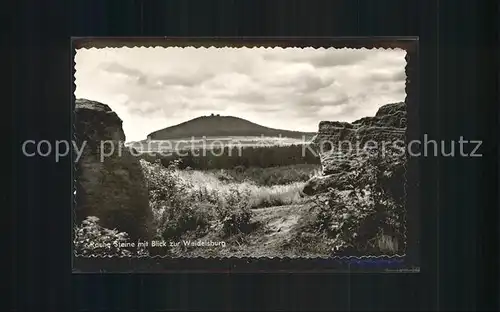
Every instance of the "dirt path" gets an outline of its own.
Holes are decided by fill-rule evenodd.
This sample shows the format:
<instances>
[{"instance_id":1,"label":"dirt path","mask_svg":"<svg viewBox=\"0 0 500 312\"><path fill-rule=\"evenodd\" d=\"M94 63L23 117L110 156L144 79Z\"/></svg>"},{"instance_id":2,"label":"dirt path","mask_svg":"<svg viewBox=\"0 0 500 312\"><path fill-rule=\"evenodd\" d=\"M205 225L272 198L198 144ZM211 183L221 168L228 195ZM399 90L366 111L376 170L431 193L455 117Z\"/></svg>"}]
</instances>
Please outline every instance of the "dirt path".
<instances>
[{"instance_id":1,"label":"dirt path","mask_svg":"<svg viewBox=\"0 0 500 312\"><path fill-rule=\"evenodd\" d=\"M275 257L279 256L283 257L288 256L281 247L283 244L291 238L291 231L298 221L303 210L307 207L303 204L301 205L295 205L277 206L265 208L255 209L253 219L260 222L263 226L261 230L249 235L243 244L237 247L233 246L233 250L229 253L239 257Z\"/></svg>"},{"instance_id":2,"label":"dirt path","mask_svg":"<svg viewBox=\"0 0 500 312\"><path fill-rule=\"evenodd\" d=\"M241 240L227 241L227 247L223 249L219 249L220 256L231 257L280 257L293 256L280 247L291 238L293 228L297 223L303 210L309 206L301 203L300 205L295 205L277 206L252 210L254 213L253 220L261 223L263 227L253 233L247 235Z\"/></svg>"},{"instance_id":3,"label":"dirt path","mask_svg":"<svg viewBox=\"0 0 500 312\"><path fill-rule=\"evenodd\" d=\"M300 205L291 205L287 206L278 206L254 210L255 213L254 220L259 221L263 224L267 225L267 235L263 236L261 240L265 246L273 246L278 244L289 236L289 233L292 228L298 221L300 216L300 212L304 207Z\"/></svg>"},{"instance_id":4,"label":"dirt path","mask_svg":"<svg viewBox=\"0 0 500 312\"><path fill-rule=\"evenodd\" d=\"M259 222L261 226L253 232L242 236L238 238L229 238L226 242L226 247L203 247L190 249L186 256L217 257L287 257L294 256L283 249L282 245L288 241L292 235L294 226L296 225L304 209L308 209L309 204L298 204L294 205L277 206L265 208L253 209L253 221ZM220 241L220 238L211 238L210 234L199 240L203 241Z\"/></svg>"}]
</instances>

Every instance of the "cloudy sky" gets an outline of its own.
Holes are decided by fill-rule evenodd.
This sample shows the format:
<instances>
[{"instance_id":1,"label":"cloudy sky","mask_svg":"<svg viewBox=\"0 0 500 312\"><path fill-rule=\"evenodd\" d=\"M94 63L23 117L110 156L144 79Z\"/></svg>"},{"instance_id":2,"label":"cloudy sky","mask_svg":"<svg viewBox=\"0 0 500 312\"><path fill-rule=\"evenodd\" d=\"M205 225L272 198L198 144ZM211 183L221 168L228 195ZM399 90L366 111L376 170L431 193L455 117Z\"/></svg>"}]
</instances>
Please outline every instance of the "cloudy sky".
<instances>
[{"instance_id":1,"label":"cloudy sky","mask_svg":"<svg viewBox=\"0 0 500 312\"><path fill-rule=\"evenodd\" d=\"M75 60L76 66L76 97L98 101L109 105L122 119L127 141L144 140L148 133L211 113L240 117L265 126L280 129L316 132L321 120L353 121L362 117L373 115L381 105L405 100L405 50L361 49L316 49L210 48L108 48L104 49L78 49Z\"/></svg>"}]
</instances>

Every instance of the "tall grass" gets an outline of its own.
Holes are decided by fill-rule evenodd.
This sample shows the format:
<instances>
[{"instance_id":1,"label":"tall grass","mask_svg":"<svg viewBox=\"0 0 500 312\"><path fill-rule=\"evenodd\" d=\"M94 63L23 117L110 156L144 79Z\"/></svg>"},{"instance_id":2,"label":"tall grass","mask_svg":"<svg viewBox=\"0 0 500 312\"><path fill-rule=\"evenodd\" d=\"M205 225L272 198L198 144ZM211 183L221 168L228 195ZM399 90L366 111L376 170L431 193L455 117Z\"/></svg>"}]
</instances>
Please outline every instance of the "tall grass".
<instances>
[{"instance_id":1,"label":"tall grass","mask_svg":"<svg viewBox=\"0 0 500 312\"><path fill-rule=\"evenodd\" d=\"M305 182L311 178L312 176L319 175L321 171L321 166L316 164L296 164L298 165L293 165L273 167L266 168L256 167L250 167L248 168L240 167L233 169L222 169L208 170L208 172L213 173L218 179L236 182L242 182L250 180L251 181L258 185L268 186L289 184L295 182Z\"/></svg>"},{"instance_id":2,"label":"tall grass","mask_svg":"<svg viewBox=\"0 0 500 312\"><path fill-rule=\"evenodd\" d=\"M258 185L254 182L248 179L242 182L235 182L221 181L215 173L200 171L184 171L180 170L178 173L180 178L184 183L188 183L191 187L191 192L197 196L198 200L203 201L214 202L222 201L230 194L236 190L241 193L245 192L249 195L247 199L251 208L258 208L274 206L287 205L301 202L300 192L304 184L303 182L295 182L287 184L266 186Z\"/></svg>"}]
</instances>

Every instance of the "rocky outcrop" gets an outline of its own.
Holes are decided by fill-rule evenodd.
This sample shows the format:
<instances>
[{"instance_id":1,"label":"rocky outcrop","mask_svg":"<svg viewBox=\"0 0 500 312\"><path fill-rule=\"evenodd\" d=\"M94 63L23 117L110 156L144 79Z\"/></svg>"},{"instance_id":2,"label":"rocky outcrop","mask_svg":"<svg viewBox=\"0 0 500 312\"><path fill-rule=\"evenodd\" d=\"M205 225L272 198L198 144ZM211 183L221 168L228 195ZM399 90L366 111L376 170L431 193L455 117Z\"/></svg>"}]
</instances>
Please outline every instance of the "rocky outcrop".
<instances>
[{"instance_id":1,"label":"rocky outcrop","mask_svg":"<svg viewBox=\"0 0 500 312\"><path fill-rule=\"evenodd\" d=\"M138 159L124 146L125 136L122 126L122 120L106 105L98 102L77 98L75 110L75 137L79 149L84 146L82 154L76 165L77 169L75 173L76 189L76 219L78 223L88 216L97 216L101 226L112 229L117 229L128 233L131 239L141 238L146 239L150 238L153 231L152 226L152 215L149 205L147 185ZM104 140L110 142L103 145L108 148L114 147L114 152L109 156L101 158L101 144ZM104 152L111 152L106 148Z\"/></svg>"},{"instance_id":2,"label":"rocky outcrop","mask_svg":"<svg viewBox=\"0 0 500 312\"><path fill-rule=\"evenodd\" d=\"M304 186L302 192L306 195L313 195L325 192L330 188L334 188L336 189L343 190L345 186L346 177L346 173L340 173L338 174L331 174L320 176L316 176L311 178Z\"/></svg>"},{"instance_id":3,"label":"rocky outcrop","mask_svg":"<svg viewBox=\"0 0 500 312\"><path fill-rule=\"evenodd\" d=\"M401 150L405 147L404 143L406 127L406 103L392 103L381 107L375 116L362 118L352 123L332 121L320 121L318 134L312 139L312 146L319 154L322 166L323 175L309 180L302 191L306 195L313 195L327 191L330 187L342 189L347 175L352 174L360 163L363 153L375 149L381 150L398 148ZM389 182L394 185L394 192L400 194L404 191L400 182L404 174L404 165L394 165L394 173L386 173L396 180Z\"/></svg>"}]
</instances>

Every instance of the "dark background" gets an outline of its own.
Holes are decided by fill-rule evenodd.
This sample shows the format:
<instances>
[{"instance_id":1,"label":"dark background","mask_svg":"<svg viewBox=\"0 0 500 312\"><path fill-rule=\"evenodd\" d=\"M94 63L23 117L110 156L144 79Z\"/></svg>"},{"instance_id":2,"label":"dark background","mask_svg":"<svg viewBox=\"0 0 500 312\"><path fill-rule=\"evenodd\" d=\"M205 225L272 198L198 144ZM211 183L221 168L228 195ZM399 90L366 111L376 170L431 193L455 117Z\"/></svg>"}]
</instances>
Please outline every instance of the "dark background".
<instances>
[{"instance_id":1,"label":"dark background","mask_svg":"<svg viewBox=\"0 0 500 312\"><path fill-rule=\"evenodd\" d=\"M419 218L420 210L419 163L421 158L413 157L407 162L406 171L406 238L404 256L382 257L367 259L353 259L340 255L332 259L302 259L236 258L214 259L180 258L95 258L73 257L73 272L82 273L104 272L109 273L148 273L190 271L245 273L258 271L287 272L347 272L358 273L362 272L411 271L420 267L420 232L421 224ZM111 47L131 47L144 45L151 46L186 46L201 47L205 46L222 47L230 46L235 48L247 46L334 48L400 48L406 50L406 90L407 122L406 141L421 140L419 108L419 83L418 40L414 37L363 37L335 39L331 37L247 37L243 38L233 37L172 37L168 40L136 37L132 38L123 38L97 37L71 40L73 49ZM432 233L436 227L431 221L423 231ZM282 155L276 155L277 159L293 155L293 149ZM423 123L427 125L432 123L424 116ZM247 159L244 152L240 160ZM272 161L273 157L266 157L267 161ZM162 162L171 160L163 158ZM425 219L429 219L429 212ZM426 195L427 190L423 189Z\"/></svg>"},{"instance_id":2,"label":"dark background","mask_svg":"<svg viewBox=\"0 0 500 312\"><path fill-rule=\"evenodd\" d=\"M496 250L488 248L497 241L498 205L497 189L498 159L496 142L498 111L496 98L498 53L493 47L498 27L493 18L498 12L494 2L420 0L416 1L293 1L240 1L232 0L210 1L61 1L14 2L12 10L2 11L13 33L5 43L9 44L12 68L13 114L11 121L12 159L11 199L13 210L10 216L12 251L6 253L11 259L9 308L20 310L116 310L201 309L256 310L260 309L413 310L494 310L498 300L498 262ZM481 150L483 158L429 158L422 161L422 245L420 274L311 274L232 275L228 274L112 275L71 275L70 239L71 187L69 158L55 164L53 158L22 158L20 143L25 140L70 140L71 65L70 36L420 36L420 130L436 140L458 140L459 136L484 140Z\"/></svg>"}]
</instances>

